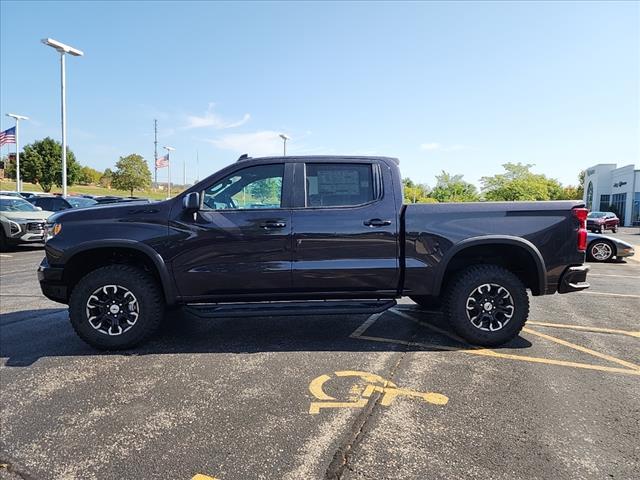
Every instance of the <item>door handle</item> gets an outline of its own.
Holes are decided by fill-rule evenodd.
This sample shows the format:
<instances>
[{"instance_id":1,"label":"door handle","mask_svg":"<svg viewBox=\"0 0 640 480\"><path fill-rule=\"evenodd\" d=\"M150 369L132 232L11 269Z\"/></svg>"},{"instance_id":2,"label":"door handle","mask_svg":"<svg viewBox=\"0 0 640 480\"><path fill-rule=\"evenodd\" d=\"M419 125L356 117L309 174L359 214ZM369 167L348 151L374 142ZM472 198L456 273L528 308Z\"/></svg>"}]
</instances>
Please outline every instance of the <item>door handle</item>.
<instances>
[{"instance_id":1,"label":"door handle","mask_svg":"<svg viewBox=\"0 0 640 480\"><path fill-rule=\"evenodd\" d=\"M368 220L364 221L364 225L366 226L373 227L380 227L392 225L390 220L382 220L378 218Z\"/></svg>"},{"instance_id":2,"label":"door handle","mask_svg":"<svg viewBox=\"0 0 640 480\"><path fill-rule=\"evenodd\" d=\"M286 227L286 223L282 222L272 221L268 221L261 224L260 225L261 228L266 229L278 229Z\"/></svg>"}]
</instances>

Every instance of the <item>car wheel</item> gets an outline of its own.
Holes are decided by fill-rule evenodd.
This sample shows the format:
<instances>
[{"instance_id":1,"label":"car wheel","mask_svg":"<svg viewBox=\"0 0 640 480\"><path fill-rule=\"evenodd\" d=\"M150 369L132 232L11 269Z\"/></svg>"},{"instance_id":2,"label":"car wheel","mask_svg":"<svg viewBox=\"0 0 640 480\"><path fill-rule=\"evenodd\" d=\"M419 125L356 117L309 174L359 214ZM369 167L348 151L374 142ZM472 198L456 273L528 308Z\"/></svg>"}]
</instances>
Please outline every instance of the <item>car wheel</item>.
<instances>
[{"instance_id":1,"label":"car wheel","mask_svg":"<svg viewBox=\"0 0 640 480\"><path fill-rule=\"evenodd\" d=\"M598 240L593 242L589 245L588 252L588 256L590 260L598 262L605 262L611 260L614 255L614 246L609 242L605 240Z\"/></svg>"},{"instance_id":2,"label":"car wheel","mask_svg":"<svg viewBox=\"0 0 640 480\"><path fill-rule=\"evenodd\" d=\"M116 350L130 348L148 339L159 327L163 319L165 302L159 286L152 276L143 270L132 266L118 264L99 268L84 276L76 285L71 294L69 305L70 320L73 327L82 340L94 347L100 349Z\"/></svg>"},{"instance_id":3,"label":"car wheel","mask_svg":"<svg viewBox=\"0 0 640 480\"><path fill-rule=\"evenodd\" d=\"M0 251L8 251L11 249L3 227L0 224Z\"/></svg>"},{"instance_id":4,"label":"car wheel","mask_svg":"<svg viewBox=\"0 0 640 480\"><path fill-rule=\"evenodd\" d=\"M419 296L410 296L409 298L422 308L429 309L439 309L442 303L440 298L435 296L425 295Z\"/></svg>"},{"instance_id":5,"label":"car wheel","mask_svg":"<svg viewBox=\"0 0 640 480\"><path fill-rule=\"evenodd\" d=\"M529 300L525 286L517 276L504 268L494 265L477 265L460 272L451 284L446 297L445 310L452 327L464 339L473 344L488 346L500 345L516 337L523 327L528 317L529 309Z\"/></svg>"}]
</instances>

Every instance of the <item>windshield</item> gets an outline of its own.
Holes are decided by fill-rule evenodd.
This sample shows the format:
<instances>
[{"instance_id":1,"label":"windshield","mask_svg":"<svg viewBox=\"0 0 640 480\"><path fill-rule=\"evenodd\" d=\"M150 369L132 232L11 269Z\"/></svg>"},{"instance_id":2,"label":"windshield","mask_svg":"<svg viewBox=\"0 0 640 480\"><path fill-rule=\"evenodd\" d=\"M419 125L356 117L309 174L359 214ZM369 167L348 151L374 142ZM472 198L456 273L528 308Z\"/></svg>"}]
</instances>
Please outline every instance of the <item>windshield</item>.
<instances>
[{"instance_id":1,"label":"windshield","mask_svg":"<svg viewBox=\"0 0 640 480\"><path fill-rule=\"evenodd\" d=\"M606 216L606 213L604 212L592 212L588 214L588 218L602 218Z\"/></svg>"},{"instance_id":2,"label":"windshield","mask_svg":"<svg viewBox=\"0 0 640 480\"><path fill-rule=\"evenodd\" d=\"M77 208L88 207L99 203L94 200L89 198L79 197L67 197L66 199L70 205L74 208Z\"/></svg>"},{"instance_id":3,"label":"windshield","mask_svg":"<svg viewBox=\"0 0 640 480\"><path fill-rule=\"evenodd\" d=\"M18 198L13 199L0 199L0 211L15 212L29 212L38 211L38 209L31 204L25 200Z\"/></svg>"}]
</instances>

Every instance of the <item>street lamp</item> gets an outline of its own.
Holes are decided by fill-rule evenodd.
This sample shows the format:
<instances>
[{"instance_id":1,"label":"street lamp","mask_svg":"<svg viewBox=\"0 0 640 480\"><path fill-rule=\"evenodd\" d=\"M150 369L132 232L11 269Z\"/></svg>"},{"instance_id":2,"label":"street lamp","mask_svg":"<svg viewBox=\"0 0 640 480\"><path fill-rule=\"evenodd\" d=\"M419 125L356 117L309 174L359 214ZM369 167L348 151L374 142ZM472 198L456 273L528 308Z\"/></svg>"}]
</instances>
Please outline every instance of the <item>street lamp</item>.
<instances>
[{"instance_id":1,"label":"street lamp","mask_svg":"<svg viewBox=\"0 0 640 480\"><path fill-rule=\"evenodd\" d=\"M67 196L67 175L66 152L66 94L65 90L66 86L65 69L65 57L67 53L74 56L81 56L85 55L82 51L70 46L50 38L41 39L42 43L53 48L60 53L61 65L61 111L62 133L62 180L63 196Z\"/></svg>"},{"instance_id":2,"label":"street lamp","mask_svg":"<svg viewBox=\"0 0 640 480\"><path fill-rule=\"evenodd\" d=\"M286 156L286 144L287 140L290 140L290 137L285 134L280 134L279 136L283 141L283 156Z\"/></svg>"},{"instance_id":3,"label":"street lamp","mask_svg":"<svg viewBox=\"0 0 640 480\"><path fill-rule=\"evenodd\" d=\"M167 156L168 178L168 193L167 198L171 198L171 171L170 152L177 150L174 148L169 146L165 146L163 147L167 152Z\"/></svg>"},{"instance_id":4,"label":"street lamp","mask_svg":"<svg viewBox=\"0 0 640 480\"><path fill-rule=\"evenodd\" d=\"M19 130L19 120L28 120L28 117L10 113L5 114L9 117L14 118L15 122L15 133L16 155L16 192L20 192L21 188L20 165L20 157Z\"/></svg>"}]
</instances>

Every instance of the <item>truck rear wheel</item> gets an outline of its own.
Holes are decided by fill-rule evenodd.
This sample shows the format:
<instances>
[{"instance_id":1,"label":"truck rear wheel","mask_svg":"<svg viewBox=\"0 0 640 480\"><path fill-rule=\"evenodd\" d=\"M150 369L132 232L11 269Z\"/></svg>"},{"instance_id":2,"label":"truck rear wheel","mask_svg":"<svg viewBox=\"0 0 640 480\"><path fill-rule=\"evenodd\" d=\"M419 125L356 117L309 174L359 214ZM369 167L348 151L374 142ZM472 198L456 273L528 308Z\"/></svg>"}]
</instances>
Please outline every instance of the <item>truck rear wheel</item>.
<instances>
[{"instance_id":1,"label":"truck rear wheel","mask_svg":"<svg viewBox=\"0 0 640 480\"><path fill-rule=\"evenodd\" d=\"M488 346L500 345L516 337L523 327L528 317L529 309L529 301L526 288L518 277L504 268L494 265L477 265L460 272L451 284L446 297L445 311L455 331L463 338L473 344Z\"/></svg>"},{"instance_id":2,"label":"truck rear wheel","mask_svg":"<svg viewBox=\"0 0 640 480\"><path fill-rule=\"evenodd\" d=\"M116 350L130 348L146 340L155 332L162 322L164 311L164 299L159 286L152 276L143 270L130 265L117 264L99 268L84 276L76 285L72 292L69 304L70 321L77 334L88 344L99 349Z\"/></svg>"}]
</instances>

